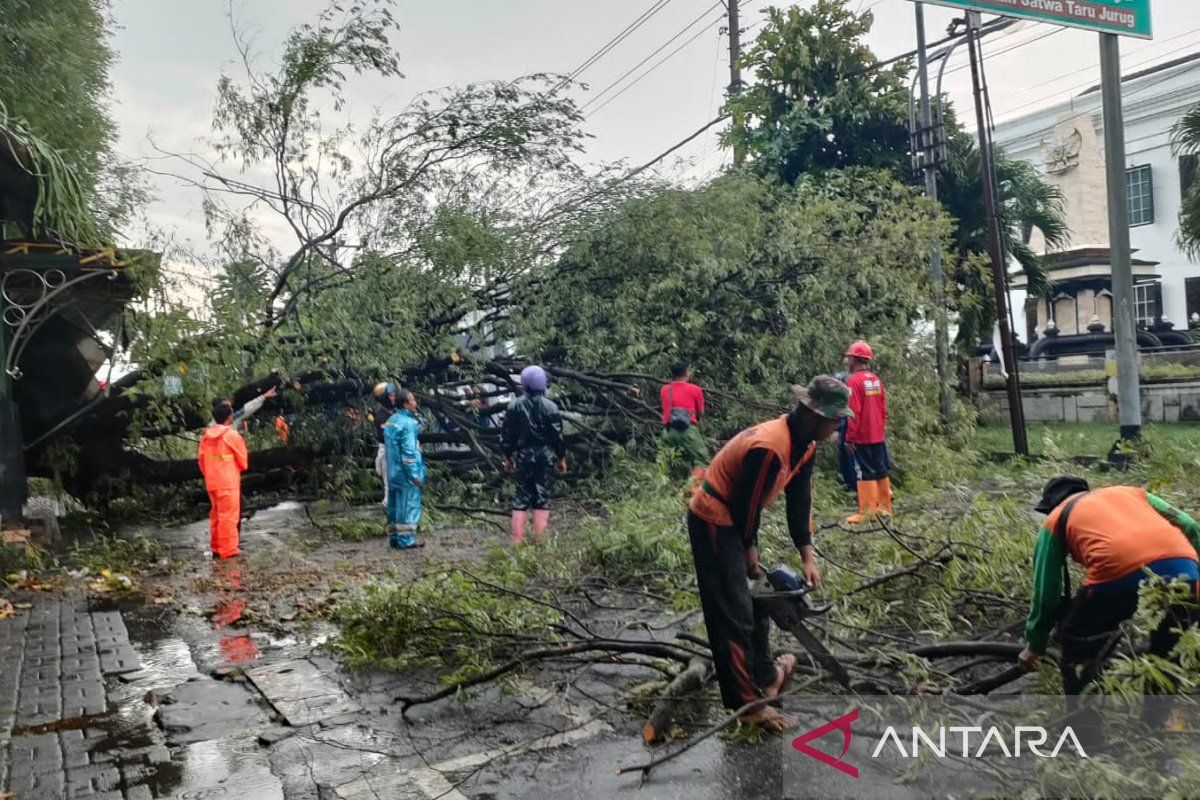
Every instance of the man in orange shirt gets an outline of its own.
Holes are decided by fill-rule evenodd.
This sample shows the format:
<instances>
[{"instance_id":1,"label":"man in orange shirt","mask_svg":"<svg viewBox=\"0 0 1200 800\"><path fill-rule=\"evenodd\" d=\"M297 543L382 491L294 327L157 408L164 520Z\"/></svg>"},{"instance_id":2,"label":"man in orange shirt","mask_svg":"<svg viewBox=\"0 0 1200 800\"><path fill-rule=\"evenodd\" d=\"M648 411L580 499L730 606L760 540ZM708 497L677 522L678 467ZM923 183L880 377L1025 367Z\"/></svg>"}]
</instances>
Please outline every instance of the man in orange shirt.
<instances>
[{"instance_id":1,"label":"man in orange shirt","mask_svg":"<svg viewBox=\"0 0 1200 800\"><path fill-rule=\"evenodd\" d=\"M1190 583L1195 598L1200 572L1197 562L1197 547L1200 543L1200 525L1187 514L1140 487L1114 486L1091 490L1085 479L1064 475L1048 481L1035 511L1048 515L1038 535L1033 561L1034 579L1031 606L1025 631L1027 646L1017 659L1024 668L1035 669L1058 619L1058 638L1062 648L1061 668L1065 694L1079 694L1100 670L1093 661L1104 658L1105 640L1137 610L1139 584L1156 576L1169 580L1176 577ZM1164 659L1179 639L1178 630L1194 620L1194 608L1172 607L1150 640L1150 653ZM1085 567L1084 583L1073 600L1067 596L1067 559L1075 559Z\"/></svg>"},{"instance_id":2,"label":"man in orange shirt","mask_svg":"<svg viewBox=\"0 0 1200 800\"><path fill-rule=\"evenodd\" d=\"M850 416L848 387L830 376L817 376L807 388L793 387L797 403L790 413L748 428L726 443L710 463L691 500L687 521L701 605L723 704L733 710L762 698L778 696L797 665L791 653L772 659L769 640L769 619L764 609L754 605L748 581L759 576L758 532L763 511L781 495L785 496L788 532L803 558L803 575L811 586L819 585L820 577L812 541L812 485L814 454L818 443L828 438L836 429L839 420ZM797 720L769 706L744 716L741 721L779 731L794 727Z\"/></svg>"},{"instance_id":3,"label":"man in orange shirt","mask_svg":"<svg viewBox=\"0 0 1200 800\"><path fill-rule=\"evenodd\" d=\"M199 464L210 499L210 545L214 558L231 558L239 553L240 490L241 473L248 469L248 451L243 437L229 424L233 417L232 404L227 399L219 398L213 404L213 423L204 431L198 451Z\"/></svg>"}]
</instances>

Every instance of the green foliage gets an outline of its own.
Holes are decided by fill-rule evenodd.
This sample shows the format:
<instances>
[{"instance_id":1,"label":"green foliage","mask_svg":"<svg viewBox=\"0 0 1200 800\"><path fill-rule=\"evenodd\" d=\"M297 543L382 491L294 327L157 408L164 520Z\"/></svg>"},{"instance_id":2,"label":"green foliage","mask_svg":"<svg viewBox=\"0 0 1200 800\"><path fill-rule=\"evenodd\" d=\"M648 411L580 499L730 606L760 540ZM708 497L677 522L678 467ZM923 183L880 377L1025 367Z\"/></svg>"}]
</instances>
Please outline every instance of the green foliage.
<instances>
[{"instance_id":1,"label":"green foliage","mask_svg":"<svg viewBox=\"0 0 1200 800\"><path fill-rule=\"evenodd\" d=\"M359 542L377 540L381 538L383 527L378 519L366 519L359 517L340 516L329 519L328 524L340 538L350 541Z\"/></svg>"},{"instance_id":2,"label":"green foliage","mask_svg":"<svg viewBox=\"0 0 1200 800\"><path fill-rule=\"evenodd\" d=\"M78 567L85 568L92 574L98 574L105 570L115 573L134 575L156 569L168 550L162 541L141 535L130 539L114 536L100 535L89 542L77 542L72 545L70 556L72 562Z\"/></svg>"},{"instance_id":3,"label":"green foliage","mask_svg":"<svg viewBox=\"0 0 1200 800\"><path fill-rule=\"evenodd\" d=\"M610 481L625 488L622 499L605 503L600 514L585 518L571 535L578 547L580 574L591 578L600 578L610 585L648 589L663 592L678 591L678 578L691 568L692 558L686 534L682 531L680 522L685 511L685 502L678 486L659 465L648 465L635 468L624 468L625 475ZM694 601L688 592L671 597L675 604L690 604Z\"/></svg>"},{"instance_id":4,"label":"green foliage","mask_svg":"<svg viewBox=\"0 0 1200 800\"><path fill-rule=\"evenodd\" d=\"M900 177L909 174L908 63L882 68L865 41L874 21L871 12L854 12L845 0L819 0L808 8L767 9L764 28L741 62L757 79L748 89L728 101L726 108L734 119L725 143L744 149L750 158L750 169L760 175L775 176L788 184L832 170L856 167L885 168ZM953 114L946 115L948 161L939 176L939 200L958 224L952 236L931 240L951 243L953 283L957 288L958 336L961 347L972 352L979 341L989 338L995 317L978 147ZM1048 293L1050 285L1040 259L1029 246L1029 230L1039 228L1050 251L1062 246L1068 239L1061 192L1043 180L1033 164L1012 159L998 149L995 160L1005 250L1027 274L1032 295Z\"/></svg>"},{"instance_id":5,"label":"green foliage","mask_svg":"<svg viewBox=\"0 0 1200 800\"><path fill-rule=\"evenodd\" d=\"M855 13L845 0L818 0L809 7L767 8L766 20L753 45L740 60L743 68L751 71L757 81L725 104L734 121L725 142L748 153L756 171L792 183L805 174L846 167L874 167L901 171L907 163L908 134L906 77L909 66L903 62L884 69L864 41L874 21L871 12Z\"/></svg>"},{"instance_id":6,"label":"green foliage","mask_svg":"<svg viewBox=\"0 0 1200 800\"><path fill-rule=\"evenodd\" d=\"M937 429L937 385L927 342L913 337L913 323L925 315L929 298L926 262L929 241L946 232L945 221L927 200L883 173L848 169L786 187L748 175L730 175L696 191L665 190L651 197L629 202L579 237L553 269L541 272L515 294L520 305L510 324L522 350L597 372L666 374L671 362L680 357L694 366L699 382L711 388L705 434L727 437L739 427L787 409L788 386L840 369L845 345L859 337L870 338L892 399L893 439L925 446Z\"/></svg>"},{"instance_id":7,"label":"green foliage","mask_svg":"<svg viewBox=\"0 0 1200 800\"><path fill-rule=\"evenodd\" d=\"M1176 156L1190 156L1193 160L1191 184L1184 195L1180 213L1178 239L1181 245L1193 259L1200 257L1200 167L1196 167L1196 160L1200 158L1200 104L1190 109L1175 125L1172 130L1172 139L1173 149Z\"/></svg>"},{"instance_id":8,"label":"green foliage","mask_svg":"<svg viewBox=\"0 0 1200 800\"><path fill-rule=\"evenodd\" d=\"M351 667L377 663L398 670L427 666L450 667L440 678L449 683L487 671L522 642L537 641L560 616L554 609L511 593L492 590L461 570L446 567L407 584L389 582L369 584L362 595L338 608L335 615L344 627L333 648L344 655ZM489 582L532 596L546 592L528 587L519 568L519 559L491 558L485 573Z\"/></svg>"},{"instance_id":9,"label":"green foliage","mask_svg":"<svg viewBox=\"0 0 1200 800\"><path fill-rule=\"evenodd\" d=\"M56 150L32 132L23 121L10 117L4 105L0 101L0 144L15 167L31 176L33 189L36 193L31 219L22 221L30 223L33 238L55 240L69 245L99 247L106 245L111 239L111 232L89 207L92 197L77 168L62 151Z\"/></svg>"},{"instance_id":10,"label":"green foliage","mask_svg":"<svg viewBox=\"0 0 1200 800\"><path fill-rule=\"evenodd\" d=\"M52 568L55 564L53 557L39 549L4 542L0 542L0 580L11 574L26 570L32 573L39 573Z\"/></svg>"},{"instance_id":11,"label":"green foliage","mask_svg":"<svg viewBox=\"0 0 1200 800\"><path fill-rule=\"evenodd\" d=\"M1108 377L1104 370L1096 369L1078 370L1046 373L1030 371L1026 371L1021 374L1021 386L1093 386L1104 383ZM1161 381L1193 380L1200 379L1200 366L1184 364L1154 363L1143 363L1139 370L1141 381L1151 383ZM1007 384L999 374L990 374L985 378L984 387L991 389L1001 389Z\"/></svg>"},{"instance_id":12,"label":"green foliage","mask_svg":"<svg viewBox=\"0 0 1200 800\"><path fill-rule=\"evenodd\" d=\"M108 71L114 55L109 45L108 1L104 0L6 0L0 19L0 100L10 120L22 120L28 131L44 144L47 152L60 154L78 175L78 188L89 197L110 154L117 130L108 110Z\"/></svg>"}]
</instances>

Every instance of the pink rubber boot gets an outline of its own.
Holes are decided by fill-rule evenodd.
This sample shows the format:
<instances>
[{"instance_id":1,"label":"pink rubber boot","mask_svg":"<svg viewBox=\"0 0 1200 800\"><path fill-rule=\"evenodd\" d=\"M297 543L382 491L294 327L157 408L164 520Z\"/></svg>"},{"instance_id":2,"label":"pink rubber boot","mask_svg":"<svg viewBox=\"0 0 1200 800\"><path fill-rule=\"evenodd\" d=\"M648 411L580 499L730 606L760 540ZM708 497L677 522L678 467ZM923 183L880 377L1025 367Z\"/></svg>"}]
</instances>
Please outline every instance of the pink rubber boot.
<instances>
[{"instance_id":1,"label":"pink rubber boot","mask_svg":"<svg viewBox=\"0 0 1200 800\"><path fill-rule=\"evenodd\" d=\"M523 511L513 510L511 517L511 535L513 544L520 544L524 542L524 538L527 518L527 512Z\"/></svg>"},{"instance_id":2,"label":"pink rubber boot","mask_svg":"<svg viewBox=\"0 0 1200 800\"><path fill-rule=\"evenodd\" d=\"M550 511L545 509L535 509L533 512L533 519L534 541L540 541L542 534L548 526Z\"/></svg>"}]
</instances>

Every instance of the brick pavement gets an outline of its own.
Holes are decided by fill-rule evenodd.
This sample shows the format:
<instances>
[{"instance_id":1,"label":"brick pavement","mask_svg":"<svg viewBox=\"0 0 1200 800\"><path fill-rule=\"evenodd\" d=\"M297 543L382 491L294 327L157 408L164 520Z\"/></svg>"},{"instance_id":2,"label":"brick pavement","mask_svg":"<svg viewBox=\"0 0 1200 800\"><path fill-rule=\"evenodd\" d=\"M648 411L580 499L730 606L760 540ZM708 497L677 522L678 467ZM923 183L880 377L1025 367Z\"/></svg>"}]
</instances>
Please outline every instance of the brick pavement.
<instances>
[{"instance_id":1,"label":"brick pavement","mask_svg":"<svg viewBox=\"0 0 1200 800\"><path fill-rule=\"evenodd\" d=\"M32 609L0 622L0 786L22 798L87 798L91 800L146 800L152 796L149 787L140 784L159 765L171 760L167 747L152 741L130 748L96 747L110 737L112 725L106 695L105 678L138 670L141 665L118 612L88 612L83 596L59 597L48 595L39 598Z\"/></svg>"}]
</instances>

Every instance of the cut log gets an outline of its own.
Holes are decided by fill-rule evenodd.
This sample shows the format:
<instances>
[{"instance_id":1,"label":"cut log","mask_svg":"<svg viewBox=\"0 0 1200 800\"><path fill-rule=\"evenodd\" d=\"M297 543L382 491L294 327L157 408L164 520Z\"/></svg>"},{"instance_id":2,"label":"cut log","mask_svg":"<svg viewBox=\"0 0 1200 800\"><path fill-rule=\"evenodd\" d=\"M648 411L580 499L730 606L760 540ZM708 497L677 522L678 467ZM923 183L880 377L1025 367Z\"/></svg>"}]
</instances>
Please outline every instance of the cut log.
<instances>
[{"instance_id":1,"label":"cut log","mask_svg":"<svg viewBox=\"0 0 1200 800\"><path fill-rule=\"evenodd\" d=\"M663 696L656 704L647 721L643 724L642 731L643 741L647 744L653 744L663 740L674 721L677 703L680 698L698 691L703 687L711 672L712 662L707 659L696 657L691 660L686 669L674 678L668 686Z\"/></svg>"}]
</instances>

